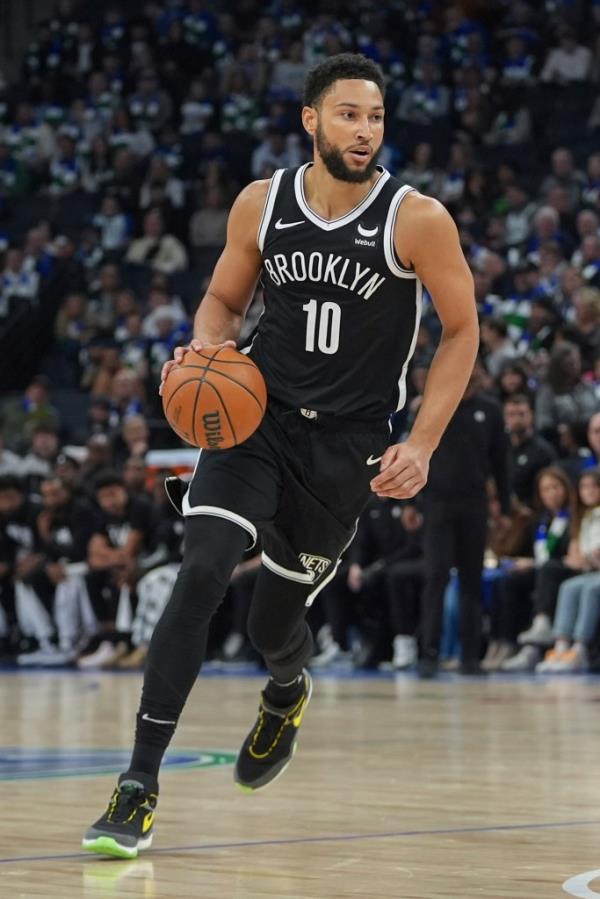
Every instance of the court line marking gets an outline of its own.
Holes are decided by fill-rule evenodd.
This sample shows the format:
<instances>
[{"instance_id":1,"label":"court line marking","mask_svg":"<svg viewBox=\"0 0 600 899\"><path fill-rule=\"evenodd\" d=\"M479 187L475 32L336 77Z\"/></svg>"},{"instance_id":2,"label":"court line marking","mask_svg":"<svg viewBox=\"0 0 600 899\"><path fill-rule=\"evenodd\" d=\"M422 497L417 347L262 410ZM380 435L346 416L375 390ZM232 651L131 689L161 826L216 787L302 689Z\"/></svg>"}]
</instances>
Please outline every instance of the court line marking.
<instances>
[{"instance_id":1,"label":"court line marking","mask_svg":"<svg viewBox=\"0 0 600 899\"><path fill-rule=\"evenodd\" d=\"M579 899L593 899L593 897L600 897L600 893L594 891L589 888L589 884L600 877L600 868L580 874L573 877L564 882L562 886L563 891Z\"/></svg>"},{"instance_id":2,"label":"court line marking","mask_svg":"<svg viewBox=\"0 0 600 899\"><path fill-rule=\"evenodd\" d=\"M277 846L301 844L329 843L409 837L504 832L593 826L600 826L600 819L584 821L573 821L526 824L492 825L488 826L421 830L395 831L376 833L364 833L340 835L326 835L310 837L292 837L284 839L271 839L200 844L152 849L152 855L196 851L211 851L229 849L250 848L260 846ZM13 864L27 862L64 860L82 858L90 859L89 853L72 853L0 858L0 864Z\"/></svg>"}]
</instances>

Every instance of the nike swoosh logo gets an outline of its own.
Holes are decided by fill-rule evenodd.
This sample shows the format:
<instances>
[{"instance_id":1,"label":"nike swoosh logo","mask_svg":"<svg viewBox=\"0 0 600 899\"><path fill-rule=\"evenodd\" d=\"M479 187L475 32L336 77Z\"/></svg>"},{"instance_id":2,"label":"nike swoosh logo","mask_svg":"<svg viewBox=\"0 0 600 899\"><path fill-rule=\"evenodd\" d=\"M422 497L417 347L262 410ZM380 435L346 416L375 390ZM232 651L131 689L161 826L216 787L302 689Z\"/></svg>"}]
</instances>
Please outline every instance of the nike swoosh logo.
<instances>
[{"instance_id":1,"label":"nike swoosh logo","mask_svg":"<svg viewBox=\"0 0 600 899\"><path fill-rule=\"evenodd\" d=\"M379 230L379 226L377 226L373 229L368 229L364 228L360 223L357 227L358 232L361 236L368 237L373 237L377 234Z\"/></svg>"},{"instance_id":2,"label":"nike swoosh logo","mask_svg":"<svg viewBox=\"0 0 600 899\"><path fill-rule=\"evenodd\" d=\"M144 816L142 827L142 831L145 835L148 831L152 825L154 818L154 812L149 812Z\"/></svg>"},{"instance_id":3,"label":"nike swoosh logo","mask_svg":"<svg viewBox=\"0 0 600 899\"><path fill-rule=\"evenodd\" d=\"M305 220L298 221L294 222L283 223L281 217L275 224L275 229L280 230L288 228L297 226L305 223Z\"/></svg>"},{"instance_id":4,"label":"nike swoosh logo","mask_svg":"<svg viewBox=\"0 0 600 899\"><path fill-rule=\"evenodd\" d=\"M306 701L304 701L301 708L297 714L293 719L293 724L297 729L301 723L308 704Z\"/></svg>"},{"instance_id":5,"label":"nike swoosh logo","mask_svg":"<svg viewBox=\"0 0 600 899\"><path fill-rule=\"evenodd\" d=\"M174 721L155 719L149 716L145 712L142 716L142 720L148 721L154 723L162 725L174 725L178 722Z\"/></svg>"},{"instance_id":6,"label":"nike swoosh logo","mask_svg":"<svg viewBox=\"0 0 600 899\"><path fill-rule=\"evenodd\" d=\"M372 465L376 464L381 461L383 457L379 457L375 458L371 454L366 461L367 466L368 465Z\"/></svg>"}]
</instances>

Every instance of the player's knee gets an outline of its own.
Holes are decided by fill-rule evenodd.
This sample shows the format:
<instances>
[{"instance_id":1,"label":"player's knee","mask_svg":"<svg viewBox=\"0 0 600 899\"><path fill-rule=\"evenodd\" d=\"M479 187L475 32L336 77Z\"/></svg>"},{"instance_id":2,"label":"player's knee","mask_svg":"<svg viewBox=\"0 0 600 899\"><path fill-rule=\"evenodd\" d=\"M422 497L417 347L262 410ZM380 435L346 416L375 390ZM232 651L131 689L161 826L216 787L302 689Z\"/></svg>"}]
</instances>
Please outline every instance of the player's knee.
<instances>
[{"instance_id":1,"label":"player's knee","mask_svg":"<svg viewBox=\"0 0 600 899\"><path fill-rule=\"evenodd\" d=\"M274 620L274 618L264 614L258 614L251 609L248 617L247 626L248 637L254 648L263 656L270 656L279 652L284 648L290 637L290 630L289 623Z\"/></svg>"},{"instance_id":2,"label":"player's knee","mask_svg":"<svg viewBox=\"0 0 600 899\"><path fill-rule=\"evenodd\" d=\"M204 618L210 618L218 608L225 594L230 575L230 571L226 571L213 560L202 556L195 556L184 560L180 569L173 591L172 601L176 604L184 604L188 616L192 611Z\"/></svg>"}]
</instances>

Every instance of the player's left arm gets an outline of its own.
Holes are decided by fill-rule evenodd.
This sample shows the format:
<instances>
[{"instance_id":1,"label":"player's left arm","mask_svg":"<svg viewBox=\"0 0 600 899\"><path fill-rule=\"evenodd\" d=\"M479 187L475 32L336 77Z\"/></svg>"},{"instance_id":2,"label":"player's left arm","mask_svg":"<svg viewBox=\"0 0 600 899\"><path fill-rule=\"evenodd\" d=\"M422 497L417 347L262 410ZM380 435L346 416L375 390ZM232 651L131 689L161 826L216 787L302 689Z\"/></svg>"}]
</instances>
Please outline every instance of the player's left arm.
<instances>
[{"instance_id":1,"label":"player's left arm","mask_svg":"<svg viewBox=\"0 0 600 899\"><path fill-rule=\"evenodd\" d=\"M442 336L428 374L423 399L409 437L405 442L389 447L382 459L379 473L371 483L372 490L379 495L410 499L426 485L430 459L461 399L472 371L479 344L479 331L472 276L460 246L457 229L447 210L437 200L412 192L404 200L396 217L395 246L400 259L410 263L430 294L442 325Z\"/></svg>"}]
</instances>

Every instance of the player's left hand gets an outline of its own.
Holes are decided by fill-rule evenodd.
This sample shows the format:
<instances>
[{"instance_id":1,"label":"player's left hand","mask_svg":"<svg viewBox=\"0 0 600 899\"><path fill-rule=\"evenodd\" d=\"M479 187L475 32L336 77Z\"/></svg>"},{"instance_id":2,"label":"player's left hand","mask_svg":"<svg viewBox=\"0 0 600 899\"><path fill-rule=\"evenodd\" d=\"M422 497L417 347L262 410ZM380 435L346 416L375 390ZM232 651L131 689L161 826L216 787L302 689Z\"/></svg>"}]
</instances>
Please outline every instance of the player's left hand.
<instances>
[{"instance_id":1,"label":"player's left hand","mask_svg":"<svg viewBox=\"0 0 600 899\"><path fill-rule=\"evenodd\" d=\"M388 448L382 458L380 466L380 472L371 482L371 490L380 497L389 497L397 499L407 499L415 496L426 485L431 451L413 444L408 441L393 445Z\"/></svg>"}]
</instances>

